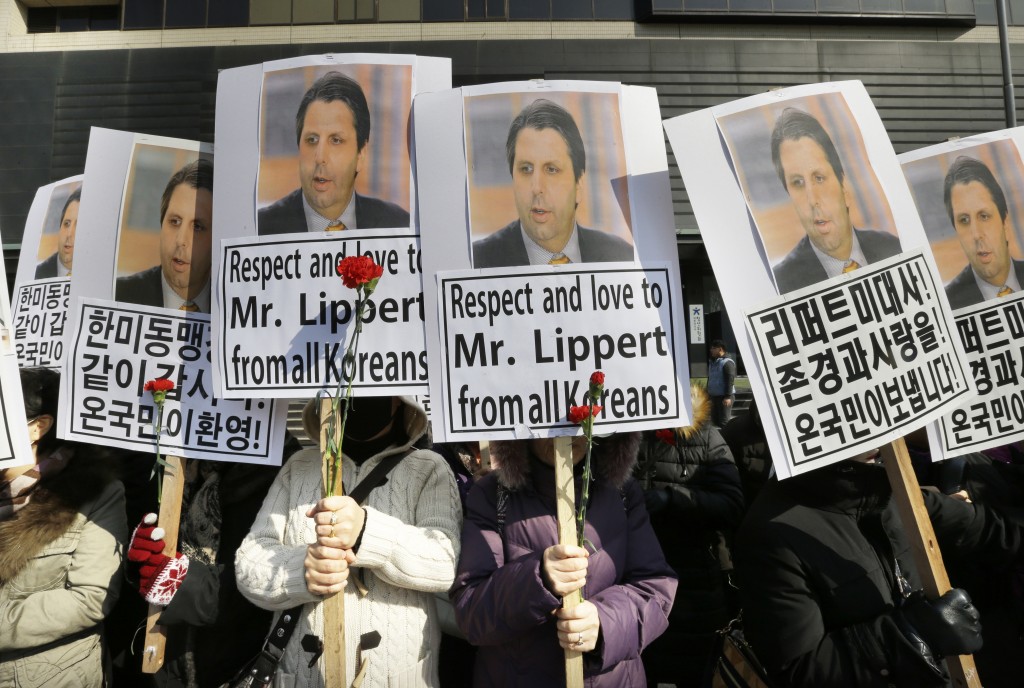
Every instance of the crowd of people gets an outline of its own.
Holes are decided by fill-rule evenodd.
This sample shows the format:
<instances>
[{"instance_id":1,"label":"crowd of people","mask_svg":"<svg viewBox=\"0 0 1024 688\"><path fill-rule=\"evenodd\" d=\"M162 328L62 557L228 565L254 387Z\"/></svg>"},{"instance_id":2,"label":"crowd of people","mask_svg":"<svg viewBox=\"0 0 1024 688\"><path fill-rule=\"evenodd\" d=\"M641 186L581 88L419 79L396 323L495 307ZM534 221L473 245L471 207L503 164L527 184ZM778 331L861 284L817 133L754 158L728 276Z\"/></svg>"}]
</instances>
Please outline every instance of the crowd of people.
<instances>
[{"instance_id":1,"label":"crowd of people","mask_svg":"<svg viewBox=\"0 0 1024 688\"><path fill-rule=\"evenodd\" d=\"M150 475L154 457L58 440L55 432L60 378L54 371L32 368L21 371L33 457L0 473L0 686L233 686L271 637L280 656L272 686L324 687L324 599L341 594L345 599L346 686L564 686L566 649L582 653L586 686L710 686L721 630L738 618L772 686L950 686L943 657L974 653L985 686L1016 686L1015 659L1021 650L1024 569L1018 556L1024 519L1024 454L1015 446L943 464L931 464L923 436L907 437L954 588L937 599L927 598L877 450L782 482L770 476L771 460L756 408L748 408L720 429L713 396L694 383L692 426L642 433L621 433L595 438L583 546L559 543L554 440L494 441L483 456L477 443L431 445L428 418L420 405L405 396L353 400L343 440L345 496L321 497L321 454L289 437L280 469L210 461L187 461L177 551L167 555ZM164 660L154 675L141 673L147 606L155 606L167 638ZM580 477L587 444L582 436L571 442L578 501L584 499ZM321 436L319 404L307 404L302 425L310 438ZM580 591L581 603L563 606L563 598Z\"/></svg>"}]
</instances>

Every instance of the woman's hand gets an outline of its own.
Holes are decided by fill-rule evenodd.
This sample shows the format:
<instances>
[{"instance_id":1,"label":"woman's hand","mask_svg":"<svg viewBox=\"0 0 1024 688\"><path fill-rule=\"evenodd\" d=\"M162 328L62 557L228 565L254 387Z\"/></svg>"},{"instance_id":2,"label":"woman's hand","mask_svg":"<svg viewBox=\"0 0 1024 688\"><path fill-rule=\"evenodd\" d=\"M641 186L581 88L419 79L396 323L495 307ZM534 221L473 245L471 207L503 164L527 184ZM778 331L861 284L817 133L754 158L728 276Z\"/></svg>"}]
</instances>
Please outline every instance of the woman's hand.
<instances>
[{"instance_id":1,"label":"woman's hand","mask_svg":"<svg viewBox=\"0 0 1024 688\"><path fill-rule=\"evenodd\" d=\"M556 626L559 643L563 649L581 652L588 652L594 650L598 642L600 633L600 620L596 606L588 601L582 601L575 609L560 608L556 614L558 619Z\"/></svg>"},{"instance_id":2,"label":"woman's hand","mask_svg":"<svg viewBox=\"0 0 1024 688\"><path fill-rule=\"evenodd\" d=\"M542 578L545 585L552 594L558 597L563 597L585 586L589 553L583 548L573 545L564 545L560 544L549 547L544 550L541 566Z\"/></svg>"},{"instance_id":3,"label":"woman's hand","mask_svg":"<svg viewBox=\"0 0 1024 688\"><path fill-rule=\"evenodd\" d=\"M349 550L355 545L364 525L366 513L352 498L344 496L324 497L305 514L314 520L317 537L317 544L330 548Z\"/></svg>"},{"instance_id":4,"label":"woman's hand","mask_svg":"<svg viewBox=\"0 0 1024 688\"><path fill-rule=\"evenodd\" d=\"M306 586L310 593L320 596L329 596L342 591L346 584L349 573L349 566L356 560L352 550L325 546L318 543L307 546L307 553L304 561Z\"/></svg>"}]
</instances>

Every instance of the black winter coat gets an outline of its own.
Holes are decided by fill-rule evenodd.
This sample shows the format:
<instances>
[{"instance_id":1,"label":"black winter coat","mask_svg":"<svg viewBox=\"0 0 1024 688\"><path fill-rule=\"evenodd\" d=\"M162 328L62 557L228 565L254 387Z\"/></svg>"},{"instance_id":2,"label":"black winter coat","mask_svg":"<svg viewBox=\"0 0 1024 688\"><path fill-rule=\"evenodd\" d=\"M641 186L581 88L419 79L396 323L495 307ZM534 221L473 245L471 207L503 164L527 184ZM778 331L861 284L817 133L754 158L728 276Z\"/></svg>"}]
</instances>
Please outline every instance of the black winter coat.
<instances>
[{"instance_id":1,"label":"black winter coat","mask_svg":"<svg viewBox=\"0 0 1024 688\"><path fill-rule=\"evenodd\" d=\"M882 466L843 462L780 482L772 480L765 486L737 535L734 553L747 638L777 686L840 687L906 686L915 688L948 685L948 678L933 671L898 629L891 614L902 598L896 581L897 565L914 590L922 587ZM981 506L976 507L926 490L923 498L945 556L970 553L979 561L1004 559L1019 549L1021 531Z\"/></svg>"}]
</instances>

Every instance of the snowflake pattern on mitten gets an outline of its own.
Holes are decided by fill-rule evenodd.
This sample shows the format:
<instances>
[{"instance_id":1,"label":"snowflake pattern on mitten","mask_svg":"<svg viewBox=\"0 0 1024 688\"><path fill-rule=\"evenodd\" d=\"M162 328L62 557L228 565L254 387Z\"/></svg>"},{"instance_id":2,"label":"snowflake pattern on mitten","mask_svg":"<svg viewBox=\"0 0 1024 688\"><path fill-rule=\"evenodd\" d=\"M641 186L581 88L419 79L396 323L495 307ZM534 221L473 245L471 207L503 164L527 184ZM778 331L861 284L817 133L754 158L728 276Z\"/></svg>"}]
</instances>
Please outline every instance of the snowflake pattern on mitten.
<instances>
[{"instance_id":1,"label":"snowflake pattern on mitten","mask_svg":"<svg viewBox=\"0 0 1024 688\"><path fill-rule=\"evenodd\" d=\"M176 592L183 582L189 566L188 556L182 555L176 558L171 558L158 575L154 583L145 596L146 601L153 605L164 606L168 605Z\"/></svg>"}]
</instances>

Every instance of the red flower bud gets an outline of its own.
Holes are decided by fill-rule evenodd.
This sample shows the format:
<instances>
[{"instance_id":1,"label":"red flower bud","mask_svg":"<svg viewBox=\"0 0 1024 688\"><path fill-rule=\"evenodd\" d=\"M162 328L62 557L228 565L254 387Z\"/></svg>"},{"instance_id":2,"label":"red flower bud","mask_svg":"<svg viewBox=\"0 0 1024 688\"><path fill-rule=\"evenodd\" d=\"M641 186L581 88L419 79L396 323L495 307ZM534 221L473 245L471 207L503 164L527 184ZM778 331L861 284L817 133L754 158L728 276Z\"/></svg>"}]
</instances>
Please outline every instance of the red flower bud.
<instances>
[{"instance_id":1,"label":"red flower bud","mask_svg":"<svg viewBox=\"0 0 1024 688\"><path fill-rule=\"evenodd\" d=\"M605 382L605 376L603 372L599 371L595 371L590 378L590 384L603 386Z\"/></svg>"}]
</instances>

